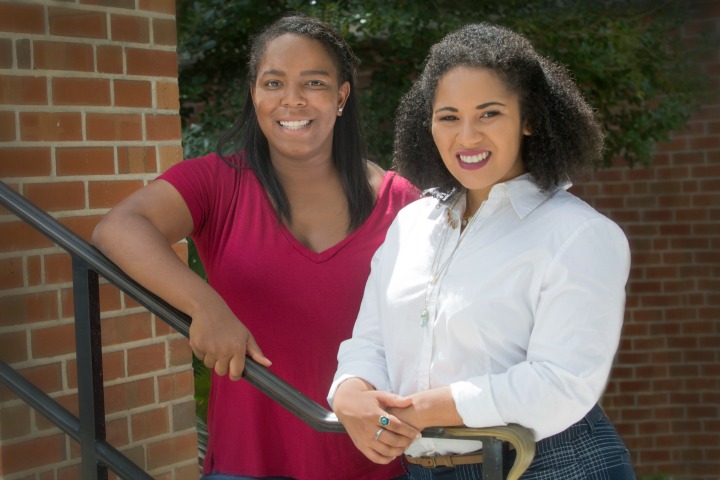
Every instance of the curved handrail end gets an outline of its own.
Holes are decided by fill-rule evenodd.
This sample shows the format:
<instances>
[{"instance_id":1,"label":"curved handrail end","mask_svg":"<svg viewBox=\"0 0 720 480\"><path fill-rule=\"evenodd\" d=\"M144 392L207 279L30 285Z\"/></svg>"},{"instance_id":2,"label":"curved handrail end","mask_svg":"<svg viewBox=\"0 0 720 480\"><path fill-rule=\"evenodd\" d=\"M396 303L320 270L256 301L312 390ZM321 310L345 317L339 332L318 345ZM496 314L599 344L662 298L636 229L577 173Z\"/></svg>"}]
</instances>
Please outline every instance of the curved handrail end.
<instances>
[{"instance_id":1,"label":"curved handrail end","mask_svg":"<svg viewBox=\"0 0 720 480\"><path fill-rule=\"evenodd\" d=\"M534 459L536 446L534 438L530 430L520 425L514 424L510 424L503 426L488 427L480 428L458 427L439 427L427 429L422 432L423 436L459 439L465 439L481 437L494 437L502 441L506 441L513 445L516 451L516 456L515 461L507 476L507 480L517 480L527 469Z\"/></svg>"}]
</instances>

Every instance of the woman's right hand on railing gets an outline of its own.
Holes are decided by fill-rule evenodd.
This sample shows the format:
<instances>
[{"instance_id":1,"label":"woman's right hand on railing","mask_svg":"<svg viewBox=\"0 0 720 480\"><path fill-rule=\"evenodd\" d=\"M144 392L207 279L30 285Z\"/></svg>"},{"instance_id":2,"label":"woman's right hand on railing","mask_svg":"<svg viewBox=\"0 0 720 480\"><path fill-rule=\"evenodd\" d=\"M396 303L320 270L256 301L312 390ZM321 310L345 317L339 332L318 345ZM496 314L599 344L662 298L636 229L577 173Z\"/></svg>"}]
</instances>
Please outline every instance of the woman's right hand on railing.
<instances>
[{"instance_id":1,"label":"woman's right hand on railing","mask_svg":"<svg viewBox=\"0 0 720 480\"><path fill-rule=\"evenodd\" d=\"M228 374L233 381L241 378L245 365L245 355L249 356L261 365L268 367L273 363L263 353L251 333L242 322L238 320L224 301L219 296L211 301L203 302L196 312L191 313L190 337L189 344L197 358L217 374L222 376Z\"/></svg>"}]
</instances>

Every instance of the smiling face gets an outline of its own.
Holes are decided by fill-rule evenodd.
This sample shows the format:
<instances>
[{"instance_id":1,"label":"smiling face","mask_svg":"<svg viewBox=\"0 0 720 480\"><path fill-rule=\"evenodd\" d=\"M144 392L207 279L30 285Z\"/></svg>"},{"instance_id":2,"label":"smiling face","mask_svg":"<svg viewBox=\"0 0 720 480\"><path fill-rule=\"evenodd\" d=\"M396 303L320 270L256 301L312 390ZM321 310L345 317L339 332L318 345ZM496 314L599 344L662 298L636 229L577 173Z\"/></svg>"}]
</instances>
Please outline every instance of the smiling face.
<instances>
[{"instance_id":1,"label":"smiling face","mask_svg":"<svg viewBox=\"0 0 720 480\"><path fill-rule=\"evenodd\" d=\"M333 128L339 113L338 109L344 105L351 87L347 81L339 85L337 69L330 55L320 42L306 37L286 34L269 41L257 69L257 79L251 87L251 93L259 126L268 140L270 153L273 162L279 161L313 159L321 161L331 160L332 150Z\"/></svg>"},{"instance_id":2,"label":"smiling face","mask_svg":"<svg viewBox=\"0 0 720 480\"><path fill-rule=\"evenodd\" d=\"M520 154L521 136L530 134L528 129L522 127L519 100L517 95L509 91L493 72L486 69L461 66L452 69L442 76L437 86L433 103L432 134L438 150L447 169L468 191L468 206L465 214L472 214L488 196L492 186L518 176L526 171Z\"/></svg>"}]
</instances>

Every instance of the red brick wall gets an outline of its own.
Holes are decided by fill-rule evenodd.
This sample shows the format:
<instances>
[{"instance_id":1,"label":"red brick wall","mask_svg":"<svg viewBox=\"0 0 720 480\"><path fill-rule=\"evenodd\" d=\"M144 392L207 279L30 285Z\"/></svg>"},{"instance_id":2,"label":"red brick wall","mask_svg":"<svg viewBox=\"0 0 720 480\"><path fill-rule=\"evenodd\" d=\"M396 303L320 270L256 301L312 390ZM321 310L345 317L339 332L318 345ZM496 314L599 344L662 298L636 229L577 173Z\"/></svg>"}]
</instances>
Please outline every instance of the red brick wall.
<instances>
[{"instance_id":1,"label":"red brick wall","mask_svg":"<svg viewBox=\"0 0 720 480\"><path fill-rule=\"evenodd\" d=\"M597 172L587 181L579 182L573 191L621 224L630 240L633 265L629 282L626 320L620 349L603 404L632 451L638 474L673 474L675 478L717 480L720 476L720 49L702 66L712 79L712 93L686 127L673 135L670 141L659 145L651 167L629 169L620 161L610 170ZM705 28L720 34L720 2L694 2L693 22L681 32L691 43L698 31Z\"/></svg>"},{"instance_id":2,"label":"red brick wall","mask_svg":"<svg viewBox=\"0 0 720 480\"><path fill-rule=\"evenodd\" d=\"M99 217L130 192L139 188L181 158L174 0L45 0L0 2L0 178L87 240ZM191 356L187 341L111 285L101 283L103 353L108 440L158 479L195 479L198 475ZM0 357L77 416L71 272L69 256L0 208ZM78 479L79 446L5 389L0 387L0 479Z\"/></svg>"}]
</instances>

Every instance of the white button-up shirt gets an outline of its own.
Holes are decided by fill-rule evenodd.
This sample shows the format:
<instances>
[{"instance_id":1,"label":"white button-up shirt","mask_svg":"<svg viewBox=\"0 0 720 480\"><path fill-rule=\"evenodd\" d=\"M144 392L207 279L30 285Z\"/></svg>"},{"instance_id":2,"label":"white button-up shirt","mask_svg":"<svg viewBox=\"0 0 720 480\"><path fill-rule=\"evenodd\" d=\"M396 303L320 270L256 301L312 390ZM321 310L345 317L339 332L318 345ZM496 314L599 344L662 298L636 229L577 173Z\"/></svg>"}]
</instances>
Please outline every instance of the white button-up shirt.
<instances>
[{"instance_id":1,"label":"white button-up shirt","mask_svg":"<svg viewBox=\"0 0 720 480\"><path fill-rule=\"evenodd\" d=\"M384 244L377 250L352 338L342 343L338 355L339 365L328 398L331 404L338 384L351 377L361 377L378 389L406 395L450 384L456 407L466 427L485 427L516 423L531 429L536 441L560 432L583 417L599 399L605 387L620 338L630 260L627 238L617 225L562 188L548 196L526 174L493 187L489 197L462 232L459 226L466 197L445 203L431 197L420 199L401 210L388 232ZM406 452L413 456L468 452L480 448L480 442L423 438L415 441Z\"/></svg>"}]
</instances>

